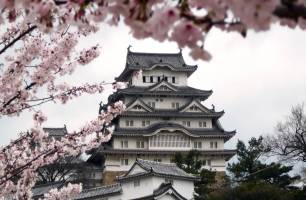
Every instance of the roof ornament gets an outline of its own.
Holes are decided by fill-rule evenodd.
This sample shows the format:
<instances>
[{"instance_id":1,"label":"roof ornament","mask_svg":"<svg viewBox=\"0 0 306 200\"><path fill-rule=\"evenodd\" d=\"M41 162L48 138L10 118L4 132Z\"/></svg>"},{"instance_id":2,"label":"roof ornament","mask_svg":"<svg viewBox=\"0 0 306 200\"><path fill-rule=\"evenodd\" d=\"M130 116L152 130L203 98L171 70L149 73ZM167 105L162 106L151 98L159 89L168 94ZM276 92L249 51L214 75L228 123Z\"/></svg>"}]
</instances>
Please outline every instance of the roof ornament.
<instances>
[{"instance_id":1,"label":"roof ornament","mask_svg":"<svg viewBox=\"0 0 306 200\"><path fill-rule=\"evenodd\" d=\"M130 52L130 48L133 46L129 45L127 49L128 51L129 52Z\"/></svg>"},{"instance_id":2,"label":"roof ornament","mask_svg":"<svg viewBox=\"0 0 306 200\"><path fill-rule=\"evenodd\" d=\"M181 55L182 51L182 48L179 48L179 52Z\"/></svg>"},{"instance_id":3,"label":"roof ornament","mask_svg":"<svg viewBox=\"0 0 306 200\"><path fill-rule=\"evenodd\" d=\"M215 111L215 106L216 105L212 104L212 110Z\"/></svg>"}]
</instances>

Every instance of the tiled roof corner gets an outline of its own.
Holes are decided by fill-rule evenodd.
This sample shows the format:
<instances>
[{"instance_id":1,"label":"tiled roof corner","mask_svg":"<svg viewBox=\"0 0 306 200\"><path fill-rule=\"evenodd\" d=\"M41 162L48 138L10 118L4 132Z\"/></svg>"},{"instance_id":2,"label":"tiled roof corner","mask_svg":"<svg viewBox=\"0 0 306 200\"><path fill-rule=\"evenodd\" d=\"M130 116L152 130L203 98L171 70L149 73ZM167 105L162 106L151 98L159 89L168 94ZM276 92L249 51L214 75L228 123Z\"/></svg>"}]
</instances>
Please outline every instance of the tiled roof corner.
<instances>
[{"instance_id":1,"label":"tiled roof corner","mask_svg":"<svg viewBox=\"0 0 306 200\"><path fill-rule=\"evenodd\" d=\"M112 185L99 187L85 190L76 197L75 200L79 200L91 198L95 198L102 197L115 194L118 193L118 194L122 192L122 189L120 184L114 184Z\"/></svg>"}]
</instances>

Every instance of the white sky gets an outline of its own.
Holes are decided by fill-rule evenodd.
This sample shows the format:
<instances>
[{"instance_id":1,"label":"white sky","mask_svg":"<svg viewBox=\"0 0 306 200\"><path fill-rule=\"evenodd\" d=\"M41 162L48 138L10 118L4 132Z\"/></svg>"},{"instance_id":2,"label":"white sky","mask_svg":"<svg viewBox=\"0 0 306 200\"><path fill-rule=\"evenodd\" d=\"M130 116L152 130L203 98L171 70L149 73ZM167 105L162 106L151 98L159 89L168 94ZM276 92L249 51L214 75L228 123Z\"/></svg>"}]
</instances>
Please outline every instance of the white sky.
<instances>
[{"instance_id":1,"label":"white sky","mask_svg":"<svg viewBox=\"0 0 306 200\"><path fill-rule=\"evenodd\" d=\"M209 33L206 43L207 49L213 54L213 58L210 62L194 61L188 56L187 50L183 50L185 61L189 64L196 64L200 67L189 79L188 84L193 87L208 90L212 89L214 93L204 104L210 108L213 103L217 110L225 110L225 114L221 119L221 123L226 130L237 130L237 135L227 143L227 148L234 148L238 138L245 141L253 136L257 137L262 134L273 133L276 122L283 119L290 111L291 107L306 100L306 40L305 33L299 30L292 30L282 27L274 26L270 31L262 33L255 33L249 32L247 38L242 38L238 33L227 33L214 30ZM114 77L120 74L124 67L128 44L132 45L132 51L153 52L179 52L176 44L167 42L161 43L150 40L134 40L125 26L115 27L103 26L99 32L92 38L82 42L81 47L99 43L102 47L101 56L89 65L78 69L67 81L78 85L85 82L113 81ZM87 96L70 101L67 105L54 104L50 103L39 108L48 115L48 120L44 126L49 127L61 127L66 123L68 130L73 130L97 116L99 102L106 99L109 93ZM0 145L5 145L11 139L16 137L18 132L29 128L32 123L32 115L24 112L20 117L6 118L0 119L1 134L0 139Z\"/></svg>"}]
</instances>

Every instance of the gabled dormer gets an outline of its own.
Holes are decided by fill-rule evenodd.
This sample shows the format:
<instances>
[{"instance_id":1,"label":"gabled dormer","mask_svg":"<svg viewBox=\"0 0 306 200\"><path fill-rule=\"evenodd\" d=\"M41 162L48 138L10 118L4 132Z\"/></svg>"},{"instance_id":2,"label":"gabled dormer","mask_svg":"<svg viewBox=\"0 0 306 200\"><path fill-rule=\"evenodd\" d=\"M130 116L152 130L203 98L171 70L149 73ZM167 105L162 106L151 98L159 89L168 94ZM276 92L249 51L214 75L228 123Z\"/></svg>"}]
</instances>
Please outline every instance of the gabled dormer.
<instances>
[{"instance_id":1,"label":"gabled dormer","mask_svg":"<svg viewBox=\"0 0 306 200\"><path fill-rule=\"evenodd\" d=\"M180 108L180 112L196 112L209 113L213 112L211 110L207 108L198 101L197 100L193 100L191 101L184 106Z\"/></svg>"},{"instance_id":2,"label":"gabled dormer","mask_svg":"<svg viewBox=\"0 0 306 200\"><path fill-rule=\"evenodd\" d=\"M134 101L130 102L127 106L126 111L144 112L151 112L153 111L152 107L151 107L146 104L140 99L135 99Z\"/></svg>"}]
</instances>

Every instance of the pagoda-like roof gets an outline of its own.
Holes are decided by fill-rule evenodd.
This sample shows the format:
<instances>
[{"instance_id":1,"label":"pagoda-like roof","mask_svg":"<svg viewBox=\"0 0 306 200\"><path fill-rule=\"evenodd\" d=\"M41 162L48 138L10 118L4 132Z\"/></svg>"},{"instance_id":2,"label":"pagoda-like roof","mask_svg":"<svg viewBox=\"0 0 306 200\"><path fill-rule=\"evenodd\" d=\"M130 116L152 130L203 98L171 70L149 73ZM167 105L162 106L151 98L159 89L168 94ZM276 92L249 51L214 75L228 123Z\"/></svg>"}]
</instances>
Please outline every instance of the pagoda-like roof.
<instances>
[{"instance_id":1,"label":"pagoda-like roof","mask_svg":"<svg viewBox=\"0 0 306 200\"><path fill-rule=\"evenodd\" d=\"M164 177L169 178L185 179L195 181L193 180L198 180L198 177L195 176L187 173L183 170L179 168L176 164L172 163L164 163L146 160L141 159L137 158L136 161L130 169L125 175L121 176L118 177L119 182L120 181L132 179L138 177L151 175ZM130 173L134 168L136 164L144 170L143 172L134 173Z\"/></svg>"},{"instance_id":2,"label":"pagoda-like roof","mask_svg":"<svg viewBox=\"0 0 306 200\"><path fill-rule=\"evenodd\" d=\"M124 89L120 89L114 94L109 97L112 98L122 95L135 96L185 96L196 97L200 97L201 101L206 99L212 94L212 90L202 90L187 86L176 86L170 83L166 82L165 84L169 85L172 88L174 88L174 90L169 90L165 91L159 90L151 90L163 82L160 82L148 87L132 86Z\"/></svg>"},{"instance_id":3,"label":"pagoda-like roof","mask_svg":"<svg viewBox=\"0 0 306 200\"><path fill-rule=\"evenodd\" d=\"M197 65L187 65L184 60L181 51L178 53L151 53L133 52L128 49L128 51L126 59L126 64L125 68L121 74L116 78L116 81L126 81L129 76L136 70L150 70L156 67L167 67L172 70L174 71L178 71L187 72L188 77L189 76L197 69Z\"/></svg>"},{"instance_id":4,"label":"pagoda-like roof","mask_svg":"<svg viewBox=\"0 0 306 200\"><path fill-rule=\"evenodd\" d=\"M109 155L113 154L114 155L122 154L127 155L143 155L141 154L148 155L159 155L157 156L164 155L175 155L176 153L180 153L185 154L183 153L187 153L192 149L180 150L160 150L140 149L104 149L103 152L104 154ZM225 158L227 162L230 159L237 153L236 150L231 149L213 150L203 150L197 149L197 151L199 151L201 155L212 156L221 156Z\"/></svg>"},{"instance_id":5,"label":"pagoda-like roof","mask_svg":"<svg viewBox=\"0 0 306 200\"><path fill-rule=\"evenodd\" d=\"M197 137L216 138L224 138L225 141L229 140L229 139L235 135L236 131L226 131L218 127L214 128L197 128L199 129L191 128L187 128L179 124L175 123L163 122L159 122L145 128L126 128L116 127L116 128L113 134L115 136L151 136L157 134L159 131L164 130L170 129L171 130L179 130L183 132L192 137Z\"/></svg>"}]
</instances>

